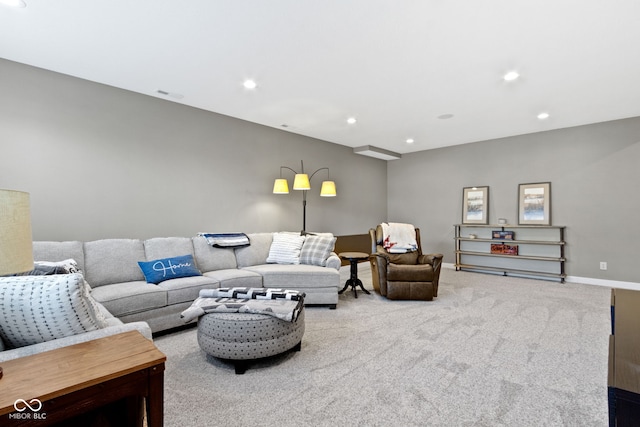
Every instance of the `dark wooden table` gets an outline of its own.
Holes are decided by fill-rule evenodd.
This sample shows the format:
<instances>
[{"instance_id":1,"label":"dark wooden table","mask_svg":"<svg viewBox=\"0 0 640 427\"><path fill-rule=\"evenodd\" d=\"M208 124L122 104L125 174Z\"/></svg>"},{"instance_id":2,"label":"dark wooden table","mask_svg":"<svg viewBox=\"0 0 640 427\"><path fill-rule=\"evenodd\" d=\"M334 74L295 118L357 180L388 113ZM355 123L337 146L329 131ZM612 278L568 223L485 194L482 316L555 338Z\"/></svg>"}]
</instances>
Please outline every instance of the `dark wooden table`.
<instances>
[{"instance_id":1,"label":"dark wooden table","mask_svg":"<svg viewBox=\"0 0 640 427\"><path fill-rule=\"evenodd\" d=\"M339 258L350 261L350 278L346 282L344 288L338 293L340 294L347 290L350 285L352 289L356 298L358 297L357 292L358 285L367 295L371 293L363 287L362 281L358 277L358 263L362 261L369 260L369 254L362 252L339 252Z\"/></svg>"},{"instance_id":2,"label":"dark wooden table","mask_svg":"<svg viewBox=\"0 0 640 427\"><path fill-rule=\"evenodd\" d=\"M638 326L640 322L640 292L626 289L612 289L612 332L609 343L609 362L608 385L609 415L609 427L638 427L640 418L640 334L638 334Z\"/></svg>"},{"instance_id":3,"label":"dark wooden table","mask_svg":"<svg viewBox=\"0 0 640 427\"><path fill-rule=\"evenodd\" d=\"M143 397L146 404L147 427L159 427L163 426L164 404L164 363L167 357L156 348L154 344L136 331L131 331L8 361L2 363L4 374L0 382L0 426L26 426L73 425L73 418L116 402L124 402L127 412L121 425L131 425L142 426L144 413L140 410Z\"/></svg>"}]
</instances>

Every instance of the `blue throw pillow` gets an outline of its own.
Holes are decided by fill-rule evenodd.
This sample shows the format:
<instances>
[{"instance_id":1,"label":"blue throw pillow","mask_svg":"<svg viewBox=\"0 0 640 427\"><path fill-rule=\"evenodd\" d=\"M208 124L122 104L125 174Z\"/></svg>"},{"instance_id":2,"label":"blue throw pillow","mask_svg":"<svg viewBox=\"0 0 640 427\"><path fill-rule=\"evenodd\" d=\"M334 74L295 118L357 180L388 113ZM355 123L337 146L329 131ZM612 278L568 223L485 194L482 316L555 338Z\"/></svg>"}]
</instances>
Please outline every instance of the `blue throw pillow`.
<instances>
[{"instance_id":1,"label":"blue throw pillow","mask_svg":"<svg viewBox=\"0 0 640 427\"><path fill-rule=\"evenodd\" d=\"M196 276L202 276L201 272L197 269L192 255L181 256L161 259L145 262L138 262L147 282L157 284L163 281L176 278Z\"/></svg>"}]
</instances>

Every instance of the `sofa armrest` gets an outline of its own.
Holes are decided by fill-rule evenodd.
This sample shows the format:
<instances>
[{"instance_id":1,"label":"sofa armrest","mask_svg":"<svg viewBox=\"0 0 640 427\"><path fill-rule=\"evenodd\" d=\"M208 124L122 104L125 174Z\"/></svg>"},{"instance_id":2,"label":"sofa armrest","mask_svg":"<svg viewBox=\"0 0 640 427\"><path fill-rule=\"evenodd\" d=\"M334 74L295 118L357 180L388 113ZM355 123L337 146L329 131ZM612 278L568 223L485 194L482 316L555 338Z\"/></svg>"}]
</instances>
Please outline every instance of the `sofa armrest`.
<instances>
[{"instance_id":1,"label":"sofa armrest","mask_svg":"<svg viewBox=\"0 0 640 427\"><path fill-rule=\"evenodd\" d=\"M369 260L371 265L372 273L372 279L374 290L378 291L381 295L386 296L387 290L387 269L389 262L389 258L386 254L378 253L374 253L369 256Z\"/></svg>"},{"instance_id":2,"label":"sofa armrest","mask_svg":"<svg viewBox=\"0 0 640 427\"><path fill-rule=\"evenodd\" d=\"M339 270L341 266L341 260L338 255L334 252L333 251L327 259L326 266L328 268L335 268L333 269Z\"/></svg>"},{"instance_id":3,"label":"sofa armrest","mask_svg":"<svg viewBox=\"0 0 640 427\"><path fill-rule=\"evenodd\" d=\"M421 255L418 259L418 264L428 264L432 265L435 270L441 263L443 258L443 254L439 254L433 253L435 254L427 254Z\"/></svg>"},{"instance_id":4,"label":"sofa armrest","mask_svg":"<svg viewBox=\"0 0 640 427\"><path fill-rule=\"evenodd\" d=\"M443 254L437 253L433 254L425 254L420 256L417 263L428 264L432 265L434 273L433 280L433 296L438 297L439 279L443 258Z\"/></svg>"},{"instance_id":5,"label":"sofa armrest","mask_svg":"<svg viewBox=\"0 0 640 427\"><path fill-rule=\"evenodd\" d=\"M18 348L2 351L0 353L0 362L15 359L56 349L121 333L136 330L148 339L152 341L152 335L151 330L146 322L132 322L111 326L93 331L40 343Z\"/></svg>"}]
</instances>

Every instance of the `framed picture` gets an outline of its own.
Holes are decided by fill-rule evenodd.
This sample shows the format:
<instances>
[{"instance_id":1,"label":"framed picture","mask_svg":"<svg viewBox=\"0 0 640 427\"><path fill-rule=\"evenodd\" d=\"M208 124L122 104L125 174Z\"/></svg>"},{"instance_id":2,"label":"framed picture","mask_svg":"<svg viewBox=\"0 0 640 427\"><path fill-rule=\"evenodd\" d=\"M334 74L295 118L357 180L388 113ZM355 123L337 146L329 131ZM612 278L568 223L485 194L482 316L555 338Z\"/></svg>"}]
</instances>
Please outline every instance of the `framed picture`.
<instances>
[{"instance_id":1,"label":"framed picture","mask_svg":"<svg viewBox=\"0 0 640 427\"><path fill-rule=\"evenodd\" d=\"M463 188L463 213L462 224L488 224L489 212L489 189L488 185L483 187L467 187Z\"/></svg>"},{"instance_id":2,"label":"framed picture","mask_svg":"<svg viewBox=\"0 0 640 427\"><path fill-rule=\"evenodd\" d=\"M518 216L520 225L551 225L551 182L544 182L542 183L519 184L519 193Z\"/></svg>"}]
</instances>

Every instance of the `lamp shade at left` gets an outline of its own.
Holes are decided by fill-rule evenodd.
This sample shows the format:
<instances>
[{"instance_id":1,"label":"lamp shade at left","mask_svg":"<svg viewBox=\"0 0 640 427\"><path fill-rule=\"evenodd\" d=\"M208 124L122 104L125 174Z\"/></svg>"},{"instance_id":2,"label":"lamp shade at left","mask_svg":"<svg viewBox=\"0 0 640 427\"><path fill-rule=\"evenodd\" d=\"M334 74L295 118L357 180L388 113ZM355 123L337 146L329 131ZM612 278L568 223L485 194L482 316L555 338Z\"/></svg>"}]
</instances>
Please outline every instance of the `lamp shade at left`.
<instances>
[{"instance_id":1,"label":"lamp shade at left","mask_svg":"<svg viewBox=\"0 0 640 427\"><path fill-rule=\"evenodd\" d=\"M30 218L30 205L29 194L24 192L8 190L0 190L0 275L6 275L20 273L32 270L33 266L32 234Z\"/></svg>"},{"instance_id":2,"label":"lamp shade at left","mask_svg":"<svg viewBox=\"0 0 640 427\"><path fill-rule=\"evenodd\" d=\"M285 179L280 178L275 180L273 190L273 194L289 194L288 181Z\"/></svg>"}]
</instances>

